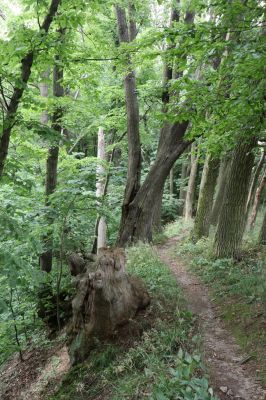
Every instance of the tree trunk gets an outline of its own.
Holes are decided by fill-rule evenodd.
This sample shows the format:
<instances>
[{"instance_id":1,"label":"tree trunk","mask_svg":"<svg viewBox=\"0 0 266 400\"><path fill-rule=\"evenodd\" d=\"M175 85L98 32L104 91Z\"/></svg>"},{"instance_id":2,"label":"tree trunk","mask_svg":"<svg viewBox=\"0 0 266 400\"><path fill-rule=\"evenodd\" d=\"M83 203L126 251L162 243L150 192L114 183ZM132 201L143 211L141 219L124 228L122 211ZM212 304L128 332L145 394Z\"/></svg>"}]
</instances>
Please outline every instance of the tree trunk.
<instances>
[{"instance_id":1,"label":"tree trunk","mask_svg":"<svg viewBox=\"0 0 266 400\"><path fill-rule=\"evenodd\" d=\"M187 181L188 180L190 173L190 167L189 162L187 157L188 155L186 150L185 155L186 153L186 159L183 161L182 165L181 174L180 180L181 180L180 184L179 197L180 202L182 203L180 208L179 215L184 215L184 210L186 197L187 191L186 193Z\"/></svg>"},{"instance_id":2,"label":"tree trunk","mask_svg":"<svg viewBox=\"0 0 266 400\"><path fill-rule=\"evenodd\" d=\"M259 243L265 245L266 245L266 211L265 213L262 225L259 236Z\"/></svg>"},{"instance_id":3,"label":"tree trunk","mask_svg":"<svg viewBox=\"0 0 266 400\"><path fill-rule=\"evenodd\" d=\"M241 245L246 221L246 205L250 181L254 159L254 155L252 151L255 145L255 140L250 140L249 142L238 144L233 153L231 166L228 175L225 195L220 214L218 224L214 245L215 249L215 254L217 258L239 258Z\"/></svg>"},{"instance_id":4,"label":"tree trunk","mask_svg":"<svg viewBox=\"0 0 266 400\"><path fill-rule=\"evenodd\" d=\"M46 184L45 191L46 197L45 204L48 209L50 206L50 195L54 193L56 187L57 181L57 168L59 152L59 141L61 133L61 128L62 108L57 106L53 113L52 120L52 126L53 130L57 132L58 136L55 140L56 144L50 147L48 151L48 156L46 164ZM48 273L52 270L53 248L53 227L54 219L49 212L49 208L48 210L47 220L49 227L49 229L44 239L44 252L40 256L40 265L42 270ZM62 97L64 94L64 90L61 84L63 76L63 70L56 65L55 64L53 74L53 93L54 97Z\"/></svg>"},{"instance_id":5,"label":"tree trunk","mask_svg":"<svg viewBox=\"0 0 266 400\"><path fill-rule=\"evenodd\" d=\"M141 168L141 148L139 132L139 108L137 95L135 73L131 68L131 62L129 57L128 60L128 66L130 71L125 78L124 83L127 117L128 156L127 180L124 197L122 208L122 213L120 225L120 231L122 230L127 216L129 205L134 198L140 186ZM119 39L120 43L127 43L135 39L136 33L136 27L133 14L134 9L132 5L129 7L130 19L129 28L127 22L125 10L117 5L116 10Z\"/></svg>"},{"instance_id":6,"label":"tree trunk","mask_svg":"<svg viewBox=\"0 0 266 400\"><path fill-rule=\"evenodd\" d=\"M264 188L266 184L266 168L262 177L259 185L256 191L255 196L254 202L250 216L248 221L248 225L249 229L253 229L255 224L256 219L260 203L261 198Z\"/></svg>"},{"instance_id":7,"label":"tree trunk","mask_svg":"<svg viewBox=\"0 0 266 400\"><path fill-rule=\"evenodd\" d=\"M191 149L191 167L190 174L187 191L185 204L184 211L184 217L186 221L192 219L193 213L193 207L195 194L196 184L196 180L198 164L198 158L199 156L197 147L195 143L193 143Z\"/></svg>"},{"instance_id":8,"label":"tree trunk","mask_svg":"<svg viewBox=\"0 0 266 400\"><path fill-rule=\"evenodd\" d=\"M221 209L223 204L226 187L226 185L231 163L231 158L224 158L220 163L219 172L217 182L217 191L214 202L213 208L211 214L211 225L215 226L217 225Z\"/></svg>"},{"instance_id":9,"label":"tree trunk","mask_svg":"<svg viewBox=\"0 0 266 400\"><path fill-rule=\"evenodd\" d=\"M68 332L68 341L70 358L72 365L82 362L96 345L97 341L105 339L115 334L119 327L125 324L134 317L138 310L146 307L150 301L149 295L141 280L135 277L128 275L125 271L125 254L123 250L118 248L113 249L109 248L101 248L95 263L89 263L85 264L85 260L82 261L80 255L78 258L78 267L79 275L77 275L77 293L72 302L73 316L72 322ZM71 261L71 271L75 270L72 256Z\"/></svg>"},{"instance_id":10,"label":"tree trunk","mask_svg":"<svg viewBox=\"0 0 266 400\"><path fill-rule=\"evenodd\" d=\"M105 218L104 216L99 216L98 228L97 241L97 250L98 250L103 247L106 247L106 232L107 228ZM103 165L99 165L97 168L97 172L98 176L96 186L96 197L103 199L105 188L105 169ZM97 156L99 160L103 162L105 159L105 141L104 132L102 128L99 128L98 135L98 152Z\"/></svg>"},{"instance_id":11,"label":"tree trunk","mask_svg":"<svg viewBox=\"0 0 266 400\"><path fill-rule=\"evenodd\" d=\"M207 155L205 162L204 169L202 177L202 183L201 190L199 196L198 206L193 233L194 239L199 240L202 236L208 237L209 233L211 213L212 211L213 201L216 183L218 175L219 167L219 159L211 157L210 155Z\"/></svg>"},{"instance_id":12,"label":"tree trunk","mask_svg":"<svg viewBox=\"0 0 266 400\"><path fill-rule=\"evenodd\" d=\"M21 71L18 85L14 87L13 93L7 108L6 114L4 118L3 126L3 130L0 142L0 179L2 178L5 164L8 152L10 137L12 129L16 122L16 118L17 110L28 81L31 74L31 70L35 54L33 50L30 50L21 61ZM41 36L44 39L49 29L54 17L57 12L61 0L52 0L49 10L40 28Z\"/></svg>"},{"instance_id":13,"label":"tree trunk","mask_svg":"<svg viewBox=\"0 0 266 400\"><path fill-rule=\"evenodd\" d=\"M254 172L253 178L250 186L248 198L247 203L247 211L248 213L251 207L254 202L255 192L256 194L256 189L260 174L263 167L264 162L266 154L264 147L261 152L261 156L259 161Z\"/></svg>"},{"instance_id":14,"label":"tree trunk","mask_svg":"<svg viewBox=\"0 0 266 400\"><path fill-rule=\"evenodd\" d=\"M127 217L118 237L118 245L122 247L135 241L152 241L152 228L155 209L156 199L163 189L166 180L175 161L191 143L184 140L184 136L188 125L188 121L180 123L175 123L171 128L168 135L164 139L158 151L156 159L137 194L129 207L129 211Z\"/></svg>"}]
</instances>

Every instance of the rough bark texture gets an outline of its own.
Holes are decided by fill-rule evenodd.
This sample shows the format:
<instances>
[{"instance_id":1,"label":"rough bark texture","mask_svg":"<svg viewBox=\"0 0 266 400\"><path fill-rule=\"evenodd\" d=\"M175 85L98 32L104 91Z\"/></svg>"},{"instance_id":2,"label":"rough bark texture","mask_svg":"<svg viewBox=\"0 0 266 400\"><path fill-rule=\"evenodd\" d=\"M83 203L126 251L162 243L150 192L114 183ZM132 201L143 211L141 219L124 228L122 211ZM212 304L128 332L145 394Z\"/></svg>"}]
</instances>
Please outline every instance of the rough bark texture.
<instances>
[{"instance_id":1,"label":"rough bark texture","mask_svg":"<svg viewBox=\"0 0 266 400\"><path fill-rule=\"evenodd\" d=\"M219 171L217 182L217 190L211 215L211 224L215 226L217 225L219 216L223 204L226 187L226 185L231 163L231 158L226 158L221 161Z\"/></svg>"},{"instance_id":2,"label":"rough bark texture","mask_svg":"<svg viewBox=\"0 0 266 400\"><path fill-rule=\"evenodd\" d=\"M256 189L259 178L265 159L266 153L264 147L261 152L261 156L259 161L255 169L254 173L250 187L249 192L247 203L247 211L249 211L254 201L255 193L256 193Z\"/></svg>"},{"instance_id":3,"label":"rough bark texture","mask_svg":"<svg viewBox=\"0 0 266 400\"><path fill-rule=\"evenodd\" d=\"M133 318L138 310L144 308L149 304L150 300L149 294L143 284L138 278L128 275L125 271L125 254L123 249L115 248L116 249L105 248L100 249L95 263L86 262L80 255L78 261L80 274L76 276L77 288L77 293L72 302L73 318L68 332L69 338L69 352L72 365L76 364L84 360L95 345L97 341L110 338L120 326L125 324L132 318Z\"/></svg>"},{"instance_id":4,"label":"rough bark texture","mask_svg":"<svg viewBox=\"0 0 266 400\"><path fill-rule=\"evenodd\" d=\"M213 203L215 188L218 175L219 167L219 159L213 158L209 155L207 155L204 166L204 169L202 177L202 181L201 190L199 196L198 207L195 222L193 234L195 240L199 240L203 236L207 237L209 235L210 221Z\"/></svg>"},{"instance_id":5,"label":"rough bark texture","mask_svg":"<svg viewBox=\"0 0 266 400\"><path fill-rule=\"evenodd\" d=\"M253 205L252 209L248 222L248 227L250 228L254 228L255 223L259 207L261 198L264 188L266 184L266 168L261 179L258 187L256 191Z\"/></svg>"},{"instance_id":6,"label":"rough bark texture","mask_svg":"<svg viewBox=\"0 0 266 400\"><path fill-rule=\"evenodd\" d=\"M185 205L184 210L184 217L187 221L191 219L193 215L193 206L195 194L196 184L196 180L198 165L198 151L195 143L193 143L191 149L191 167L189 180L187 189Z\"/></svg>"},{"instance_id":7,"label":"rough bark texture","mask_svg":"<svg viewBox=\"0 0 266 400\"><path fill-rule=\"evenodd\" d=\"M118 245L122 247L137 240L148 241L152 241L152 229L154 212L155 212L154 206L156 203L156 199L163 189L166 180L175 161L191 143L184 140L184 136L188 125L188 120L181 123L175 123L171 128L168 135L166 135L158 151L156 159L137 194L132 202L130 203L128 215L122 228L118 240Z\"/></svg>"},{"instance_id":8,"label":"rough bark texture","mask_svg":"<svg viewBox=\"0 0 266 400\"><path fill-rule=\"evenodd\" d=\"M9 146L11 132L14 125L16 121L16 115L19 104L25 89L31 73L31 70L35 54L33 50L30 50L21 61L21 72L19 81L19 85L14 87L13 93L10 100L4 120L3 126L3 130L0 142L0 179L2 177ZM49 29L51 24L54 17L57 12L61 0L52 0L49 10L40 28L42 32L42 37L45 37Z\"/></svg>"},{"instance_id":9,"label":"rough bark texture","mask_svg":"<svg viewBox=\"0 0 266 400\"><path fill-rule=\"evenodd\" d=\"M131 65L130 58L128 58L128 67L130 71L126 76L124 81L125 97L126 101L127 121L128 154L128 159L127 180L122 209L122 214L120 226L120 230L122 229L127 217L129 204L134 198L140 186L141 166L141 148L139 132L139 109L136 86L135 72L132 70ZM136 34L136 27L133 14L133 6L129 5L130 17L130 22L128 27L125 10L117 5L116 8L117 21L120 44L129 42L135 38Z\"/></svg>"},{"instance_id":10,"label":"rough bark texture","mask_svg":"<svg viewBox=\"0 0 266 400\"><path fill-rule=\"evenodd\" d=\"M265 245L266 245L266 211L265 213L262 225L259 236L259 243Z\"/></svg>"},{"instance_id":11,"label":"rough bark texture","mask_svg":"<svg viewBox=\"0 0 266 400\"><path fill-rule=\"evenodd\" d=\"M217 258L239 258L241 246L246 220L246 205L250 181L254 159L254 155L252 151L255 145L255 140L252 140L247 143L239 143L233 153L231 167L228 176L228 181L226 186L226 190L219 218L217 230L215 238L215 254Z\"/></svg>"},{"instance_id":12,"label":"rough bark texture","mask_svg":"<svg viewBox=\"0 0 266 400\"><path fill-rule=\"evenodd\" d=\"M98 178L97 176L96 191L96 197L102 199L104 195L105 189L105 179L106 181L105 173L105 169L103 165L99 164L97 168L97 172ZM99 216L98 228L97 237L97 249L104 247L106 247L106 234L107 228L105 218L104 216ZM105 159L105 138L103 128L100 127L98 133L98 147L97 156L99 160L103 162Z\"/></svg>"},{"instance_id":13,"label":"rough bark texture","mask_svg":"<svg viewBox=\"0 0 266 400\"><path fill-rule=\"evenodd\" d=\"M52 127L55 132L57 132L58 136L55 140L56 144L50 147L48 151L48 155L46 165L46 185L45 189L46 199L45 203L48 208L50 205L50 195L55 191L57 180L57 168L59 152L59 145L58 145L61 132L61 126L62 108L57 106L52 116ZM52 227L54 220L49 214L47 218L50 227L49 231L44 239L44 246L45 250L40 256L40 265L42 270L49 273L52 268L52 262L53 256L52 252L53 242L52 235L53 237L53 229ZM53 72L53 95L56 97L61 97L65 94L62 86L61 81L63 77L63 70L56 65Z\"/></svg>"}]
</instances>

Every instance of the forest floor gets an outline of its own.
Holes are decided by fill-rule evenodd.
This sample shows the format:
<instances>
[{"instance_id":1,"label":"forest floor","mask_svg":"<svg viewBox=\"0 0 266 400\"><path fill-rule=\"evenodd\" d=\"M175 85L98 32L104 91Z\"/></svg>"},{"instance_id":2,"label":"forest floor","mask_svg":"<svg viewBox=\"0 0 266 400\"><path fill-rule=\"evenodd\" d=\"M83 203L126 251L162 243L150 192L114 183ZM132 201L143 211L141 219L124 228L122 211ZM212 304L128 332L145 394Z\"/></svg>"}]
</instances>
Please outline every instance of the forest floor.
<instances>
[{"instance_id":1,"label":"forest floor","mask_svg":"<svg viewBox=\"0 0 266 400\"><path fill-rule=\"evenodd\" d=\"M0 400L50 400L111 399L146 399L155 389L155 398L170 399L172 391L176 393L176 377L169 381L169 367L178 369L187 367L187 352L197 359L198 351L203 350L205 363L208 367L209 383L220 400L266 400L266 391L262 387L256 376L256 369L261 367L239 347L230 330L221 317L221 309L214 300L212 291L188 266L187 260L177 254L177 248L181 243L183 235L168 238L153 248L143 245L129 251L129 271L140 276L147 284L152 297L152 305L133 321L127 332L122 335L124 339L110 345L104 344L90 356L88 362L75 369L70 369L69 360L64 340L58 340L49 348L24 351L25 362L21 363L17 355L10 360L0 374L1 385L0 390ZM195 382L204 384L204 371L200 373L196 366L195 372L191 371L190 380L196 372ZM184 357L174 368L178 348L184 349ZM191 344L198 331L201 337L200 349ZM181 310L178 318L175 309ZM160 395L162 389L165 395Z\"/></svg>"},{"instance_id":2,"label":"forest floor","mask_svg":"<svg viewBox=\"0 0 266 400\"><path fill-rule=\"evenodd\" d=\"M255 374L254 365L249 365L249 357L241 350L236 341L223 322L219 317L219 309L212 300L208 287L195 275L191 272L182 260L176 256L176 247L180 237L171 237L163 244L157 246L158 255L164 263L170 267L183 291L188 307L198 319L200 327L200 332L202 336L206 364L208 365L210 377L210 383L214 390L220 399L247 400L266 400L266 391L261 387Z\"/></svg>"}]
</instances>

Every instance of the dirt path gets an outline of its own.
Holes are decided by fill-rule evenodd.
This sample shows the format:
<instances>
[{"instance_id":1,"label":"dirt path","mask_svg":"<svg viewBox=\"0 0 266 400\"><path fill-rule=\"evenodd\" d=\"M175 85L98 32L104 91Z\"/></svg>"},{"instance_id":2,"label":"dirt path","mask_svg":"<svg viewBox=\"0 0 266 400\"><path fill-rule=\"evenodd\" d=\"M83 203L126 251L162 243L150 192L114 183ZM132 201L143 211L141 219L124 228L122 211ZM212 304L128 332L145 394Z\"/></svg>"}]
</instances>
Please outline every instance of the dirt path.
<instances>
[{"instance_id":1,"label":"dirt path","mask_svg":"<svg viewBox=\"0 0 266 400\"><path fill-rule=\"evenodd\" d=\"M266 391L262 389L256 381L255 376L251 376L245 365L240 364L244 357L234 339L225 327L217 315L215 308L210 299L207 287L195 276L190 273L182 263L172 254L177 242L178 238L170 238L166 244L157 246L158 253L162 261L169 265L179 283L183 289L189 308L199 319L200 327L203 340L203 344L205 356L209 369L211 384L219 398L225 400L266 400Z\"/></svg>"}]
</instances>

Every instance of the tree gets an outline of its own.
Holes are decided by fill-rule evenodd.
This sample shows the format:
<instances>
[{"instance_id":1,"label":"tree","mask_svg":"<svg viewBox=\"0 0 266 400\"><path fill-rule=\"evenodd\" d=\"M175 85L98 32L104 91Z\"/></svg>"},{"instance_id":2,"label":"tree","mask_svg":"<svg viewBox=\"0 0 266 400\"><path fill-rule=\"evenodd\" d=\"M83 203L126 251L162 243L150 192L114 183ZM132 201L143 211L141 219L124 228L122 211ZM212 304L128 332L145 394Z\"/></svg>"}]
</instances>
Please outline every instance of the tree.
<instances>
[{"instance_id":1,"label":"tree","mask_svg":"<svg viewBox=\"0 0 266 400\"><path fill-rule=\"evenodd\" d=\"M228 175L230 168L231 163L231 159L228 155L221 160L219 170L217 181L217 188L213 206L211 214L211 224L215 226L217 225L221 209L223 204L225 192L226 190L226 184L228 179Z\"/></svg>"},{"instance_id":2,"label":"tree","mask_svg":"<svg viewBox=\"0 0 266 400\"><path fill-rule=\"evenodd\" d=\"M266 212L265 212L263 221L260 232L259 237L259 243L265 245L266 243Z\"/></svg>"},{"instance_id":3,"label":"tree","mask_svg":"<svg viewBox=\"0 0 266 400\"><path fill-rule=\"evenodd\" d=\"M52 128L56 136L53 141L54 142L49 149L46 165L46 176L45 193L46 197L45 204L47 208L47 215L48 231L44 238L44 252L40 256L40 264L42 270L49 273L52 269L53 255L53 225L54 221L53 212L51 209L51 202L50 197L55 191L57 183L57 169L59 153L59 143L62 129L61 120L63 111L60 105L56 104L52 117ZM53 96L57 99L64 96L64 90L62 85L63 71L59 64L59 60L57 56L53 72Z\"/></svg>"},{"instance_id":4,"label":"tree","mask_svg":"<svg viewBox=\"0 0 266 400\"><path fill-rule=\"evenodd\" d=\"M217 258L228 258L232 257L236 258L240 257L240 250L246 222L246 205L251 175L254 159L253 149L254 149L256 143L256 139L251 139L243 143L239 143L236 147L233 153L231 166L228 175L228 179L225 191L224 198L218 221L217 231L215 237L215 254Z\"/></svg>"},{"instance_id":5,"label":"tree","mask_svg":"<svg viewBox=\"0 0 266 400\"><path fill-rule=\"evenodd\" d=\"M266 184L266 168L262 176L258 187L256 191L253 205L252 209L248 222L248 227L250 228L254 228L255 223L259 207L261 198L264 188Z\"/></svg>"},{"instance_id":6,"label":"tree","mask_svg":"<svg viewBox=\"0 0 266 400\"><path fill-rule=\"evenodd\" d=\"M16 86L15 85L13 91L9 104L5 100L6 106L6 111L3 124L3 129L0 142L0 178L2 177L9 146L11 132L13 127L16 122L16 118L17 110L28 81L31 74L31 70L34 58L37 54L36 49L31 50L24 55L21 61L21 71L20 76L18 82ZM49 10L40 28L40 45L45 38L49 30L51 24L58 10L61 0L52 0L50 5Z\"/></svg>"},{"instance_id":7,"label":"tree","mask_svg":"<svg viewBox=\"0 0 266 400\"><path fill-rule=\"evenodd\" d=\"M205 161L204 168L202 176L202 180L201 189L199 195L198 205L193 232L193 239L197 240L204 236L208 238L210 225L213 202L216 184L217 179L219 170L219 159L208 154Z\"/></svg>"},{"instance_id":8,"label":"tree","mask_svg":"<svg viewBox=\"0 0 266 400\"><path fill-rule=\"evenodd\" d=\"M186 194L186 198L184 208L184 217L187 222L191 219L192 219L193 213L193 209L195 193L196 185L196 181L198 165L199 155L199 151L196 144L194 143L193 142L191 149L191 164L190 173L187 190Z\"/></svg>"}]
</instances>

